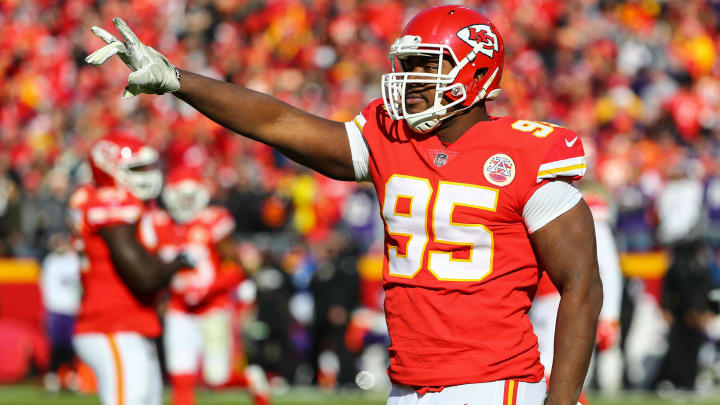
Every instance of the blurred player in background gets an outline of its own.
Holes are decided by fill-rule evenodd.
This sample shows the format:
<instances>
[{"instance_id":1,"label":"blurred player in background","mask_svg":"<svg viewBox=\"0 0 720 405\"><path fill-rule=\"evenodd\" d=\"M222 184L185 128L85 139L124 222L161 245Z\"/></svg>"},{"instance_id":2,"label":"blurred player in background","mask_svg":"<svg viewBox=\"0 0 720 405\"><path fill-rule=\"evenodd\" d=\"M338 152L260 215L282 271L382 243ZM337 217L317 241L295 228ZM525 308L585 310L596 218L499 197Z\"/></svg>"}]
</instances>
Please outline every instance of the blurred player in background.
<instances>
[{"instance_id":1,"label":"blurred player in background","mask_svg":"<svg viewBox=\"0 0 720 405\"><path fill-rule=\"evenodd\" d=\"M183 254L167 264L148 252L140 242L142 231L138 225L146 209L145 202L158 197L162 184L162 176L157 166L159 153L140 140L126 134L114 133L100 139L91 147L89 160L94 182L77 189L70 198L70 213L74 229L83 242L83 264L81 277L83 289L82 300L76 323L73 343L78 356L92 368L98 381L100 401L104 405L159 405L162 401L162 377L153 338L160 336L161 326L156 313L156 293L166 287L173 275L182 268L191 266Z\"/></svg>"},{"instance_id":2,"label":"blurred player in background","mask_svg":"<svg viewBox=\"0 0 720 405\"><path fill-rule=\"evenodd\" d=\"M594 219L599 269L603 285L603 305L598 322L596 345L600 363L598 367L598 381L600 388L616 392L622 384L622 363L619 342L620 333L619 322L622 293L622 274L620 268L618 254L611 228L611 217L610 196L597 183L585 182L580 185ZM546 376L549 379L554 356L554 338L558 308L561 296L546 273L544 272L529 314L538 340L541 361L545 368ZM582 395L579 402L583 404L589 403Z\"/></svg>"},{"instance_id":3,"label":"blurred player in background","mask_svg":"<svg viewBox=\"0 0 720 405\"><path fill-rule=\"evenodd\" d=\"M235 226L234 217L222 206L208 206L211 194L209 187L197 170L185 167L178 167L170 171L161 197L168 212L156 210L150 215L157 240L145 242L155 247L160 257L167 261L173 261L180 252L186 252L194 263L195 268L183 270L174 275L170 284L170 296L165 319L164 344L167 366L172 388L172 405L190 405L195 403L194 390L199 367L205 383L213 387L218 387L229 383L233 375L233 350L239 350L234 343L234 335L232 330L233 304L231 296L244 277L238 262L238 256L232 236ZM244 370L240 380L244 385L249 387L254 399L254 403L259 405L269 403L269 393L264 373L258 366L250 365Z\"/></svg>"},{"instance_id":4,"label":"blurred player in background","mask_svg":"<svg viewBox=\"0 0 720 405\"><path fill-rule=\"evenodd\" d=\"M603 284L603 305L599 316L596 341L596 355L592 358L598 362L595 375L599 388L607 392L616 392L622 388L623 361L620 345L620 318L623 290L623 277L617 248L612 230L615 219L614 209L610 192L598 182L592 181L588 181L578 184L591 210L595 225L596 241L598 252L598 261L600 274ZM595 371L591 364L591 374Z\"/></svg>"},{"instance_id":5,"label":"blurred player in background","mask_svg":"<svg viewBox=\"0 0 720 405\"><path fill-rule=\"evenodd\" d=\"M548 123L488 115L485 103L499 97L504 54L501 34L484 15L463 6L446 5L423 10L408 23L389 53L394 71L382 77L383 99L374 100L351 121L343 123L320 118L286 104L270 96L175 68L163 55L143 44L120 18L113 19L125 42L96 26L91 29L108 44L85 59L97 66L116 54L133 70L123 97L170 92L233 131L272 146L298 162L334 179L373 182L378 195L385 231L383 274L386 318L391 339L389 376L393 384L387 404L440 404L453 403L574 405L581 391L593 346L602 293L591 213L577 189L567 183L583 177L586 165L581 140L570 130ZM540 264L561 291L555 339L555 358L547 394L535 336L527 314L538 282Z\"/></svg>"}]
</instances>

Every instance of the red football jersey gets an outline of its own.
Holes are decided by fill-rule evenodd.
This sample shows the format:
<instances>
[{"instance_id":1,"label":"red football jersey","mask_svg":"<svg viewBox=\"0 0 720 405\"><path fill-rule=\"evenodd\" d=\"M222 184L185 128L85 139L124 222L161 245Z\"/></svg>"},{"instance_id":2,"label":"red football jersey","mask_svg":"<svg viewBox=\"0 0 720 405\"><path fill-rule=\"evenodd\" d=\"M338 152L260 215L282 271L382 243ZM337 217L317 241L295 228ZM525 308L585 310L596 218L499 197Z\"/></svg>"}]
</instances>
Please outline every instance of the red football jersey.
<instances>
[{"instance_id":1,"label":"red football jersey","mask_svg":"<svg viewBox=\"0 0 720 405\"><path fill-rule=\"evenodd\" d=\"M548 123L521 120L505 117L477 123L452 145L443 145L436 135L413 133L404 121L393 121L387 114L381 100L374 100L353 122L362 132L369 149L369 172L377 192L385 228L385 256L383 268L386 319L391 340L389 376L394 383L421 387L453 385L511 379L529 382L539 382L544 374L528 313L539 279L538 266L522 216L525 203L540 185L557 178L578 179L585 173L584 150L577 135L567 129Z\"/></svg>"},{"instance_id":2,"label":"red football jersey","mask_svg":"<svg viewBox=\"0 0 720 405\"><path fill-rule=\"evenodd\" d=\"M144 211L144 204L127 191L118 187L96 187L89 184L77 189L70 198L70 209L73 225L78 235L82 240L84 260L81 276L83 288L83 296L75 328L75 333L92 332L108 333L122 331L133 331L148 337L154 337L160 334L161 328L152 299L142 303L130 290L117 272L111 259L108 246L98 232L103 227L138 223Z\"/></svg>"},{"instance_id":3,"label":"red football jersey","mask_svg":"<svg viewBox=\"0 0 720 405\"><path fill-rule=\"evenodd\" d=\"M171 260L181 252L187 253L197 266L193 269L181 270L173 278L170 284L170 293L169 308L190 313L202 313L214 308L230 305L231 301L229 291L242 280L242 272L235 264L223 266L215 244L231 235L235 227L234 219L226 208L215 206L202 210L191 222L177 225L165 211L157 210L152 212L151 219L157 240L145 243L151 245L155 244L158 254L165 260Z\"/></svg>"}]
</instances>

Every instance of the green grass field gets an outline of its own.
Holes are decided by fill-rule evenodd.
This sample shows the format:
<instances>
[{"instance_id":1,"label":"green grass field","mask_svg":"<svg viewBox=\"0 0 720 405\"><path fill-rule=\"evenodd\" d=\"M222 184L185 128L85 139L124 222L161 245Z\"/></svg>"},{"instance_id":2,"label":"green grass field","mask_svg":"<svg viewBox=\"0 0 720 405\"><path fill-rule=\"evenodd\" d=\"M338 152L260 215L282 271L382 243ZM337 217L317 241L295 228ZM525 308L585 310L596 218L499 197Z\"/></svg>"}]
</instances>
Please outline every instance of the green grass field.
<instances>
[{"instance_id":1,"label":"green grass field","mask_svg":"<svg viewBox=\"0 0 720 405\"><path fill-rule=\"evenodd\" d=\"M310 389L292 389L288 393L274 397L274 405L318 405L331 404L354 405L383 405L385 401L385 394L355 391L349 391L341 393L328 393ZM42 388L30 385L19 385L17 386L0 386L0 404L7 405L95 405L100 404L96 397L79 395L67 393L55 394L45 392ZM634 393L612 398L591 396L591 405L679 405L683 404L704 405L720 405L720 393L716 392L715 395L705 395L701 398L684 395L678 395L670 399L660 399L653 395L639 394ZM198 405L250 405L251 401L245 392L230 390L219 392L200 392L198 396Z\"/></svg>"}]
</instances>

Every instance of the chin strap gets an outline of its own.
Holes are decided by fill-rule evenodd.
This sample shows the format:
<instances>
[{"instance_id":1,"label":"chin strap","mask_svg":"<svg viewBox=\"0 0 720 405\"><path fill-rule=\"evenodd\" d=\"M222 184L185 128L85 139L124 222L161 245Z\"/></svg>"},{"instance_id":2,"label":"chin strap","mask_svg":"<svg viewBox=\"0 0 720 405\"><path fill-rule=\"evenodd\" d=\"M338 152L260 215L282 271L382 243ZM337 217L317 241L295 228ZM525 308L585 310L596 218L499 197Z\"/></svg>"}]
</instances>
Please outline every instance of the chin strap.
<instances>
[{"instance_id":1,"label":"chin strap","mask_svg":"<svg viewBox=\"0 0 720 405\"><path fill-rule=\"evenodd\" d=\"M433 115L429 117L418 117L406 119L409 126L414 132L421 133L425 133L429 132L438 126L440 122L440 118L437 117L437 115Z\"/></svg>"}]
</instances>

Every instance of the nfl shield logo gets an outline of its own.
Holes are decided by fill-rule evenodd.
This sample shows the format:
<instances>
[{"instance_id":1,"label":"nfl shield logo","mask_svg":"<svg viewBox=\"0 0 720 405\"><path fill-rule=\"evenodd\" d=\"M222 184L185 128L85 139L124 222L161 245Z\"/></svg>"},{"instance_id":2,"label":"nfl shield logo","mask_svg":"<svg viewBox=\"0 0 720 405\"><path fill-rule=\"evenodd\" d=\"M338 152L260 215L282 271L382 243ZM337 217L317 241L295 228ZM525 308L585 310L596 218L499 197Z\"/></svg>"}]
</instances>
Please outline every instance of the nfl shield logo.
<instances>
[{"instance_id":1,"label":"nfl shield logo","mask_svg":"<svg viewBox=\"0 0 720 405\"><path fill-rule=\"evenodd\" d=\"M515 174L515 167L514 162L508 155L502 154L495 154L486 161L484 165L484 175L487 181L497 186L505 186L509 184L513 181Z\"/></svg>"},{"instance_id":2,"label":"nfl shield logo","mask_svg":"<svg viewBox=\"0 0 720 405\"><path fill-rule=\"evenodd\" d=\"M434 160L434 164L439 167L440 167L444 166L447 162L448 158L448 154L443 152L438 152L440 153L437 153Z\"/></svg>"}]
</instances>

